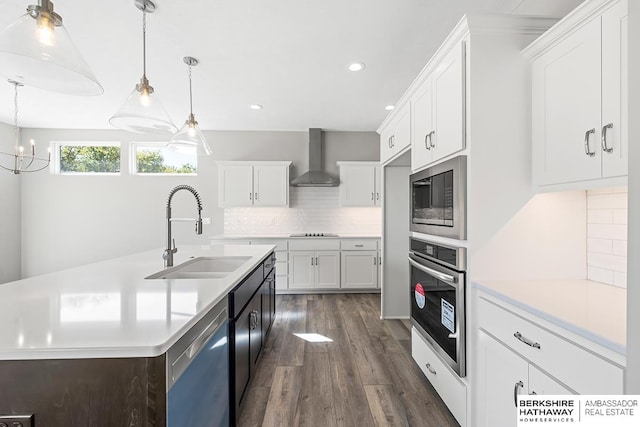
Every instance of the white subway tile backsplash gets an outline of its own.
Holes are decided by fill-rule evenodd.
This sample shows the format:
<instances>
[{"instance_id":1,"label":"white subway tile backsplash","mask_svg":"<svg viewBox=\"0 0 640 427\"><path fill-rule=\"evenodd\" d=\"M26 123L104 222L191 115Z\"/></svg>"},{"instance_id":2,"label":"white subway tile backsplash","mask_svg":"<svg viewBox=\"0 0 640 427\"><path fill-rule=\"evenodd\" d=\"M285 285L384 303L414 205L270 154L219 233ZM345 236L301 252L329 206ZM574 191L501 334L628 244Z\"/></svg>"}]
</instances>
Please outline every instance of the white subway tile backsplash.
<instances>
[{"instance_id":1,"label":"white subway tile backsplash","mask_svg":"<svg viewBox=\"0 0 640 427\"><path fill-rule=\"evenodd\" d=\"M627 209L627 193L598 194L590 194L588 191L587 196L587 205L588 209L599 209L603 208L612 209Z\"/></svg>"},{"instance_id":2,"label":"white subway tile backsplash","mask_svg":"<svg viewBox=\"0 0 640 427\"><path fill-rule=\"evenodd\" d=\"M588 265L587 269L587 273L589 280L610 284L614 284L613 283L614 272L611 270Z\"/></svg>"},{"instance_id":3,"label":"white subway tile backsplash","mask_svg":"<svg viewBox=\"0 0 640 427\"><path fill-rule=\"evenodd\" d=\"M587 222L590 224L609 224L613 223L613 209L589 209L587 213Z\"/></svg>"},{"instance_id":4,"label":"white subway tile backsplash","mask_svg":"<svg viewBox=\"0 0 640 427\"><path fill-rule=\"evenodd\" d=\"M310 232L322 232L342 234L348 233L381 234L381 209L376 207L366 208L339 208L338 187L321 188L303 187L290 187L290 208L225 208L224 213L224 232L230 234L254 234L263 233L286 234Z\"/></svg>"},{"instance_id":5,"label":"white subway tile backsplash","mask_svg":"<svg viewBox=\"0 0 640 427\"><path fill-rule=\"evenodd\" d=\"M587 271L588 279L622 287L627 287L626 273L627 267L627 187L622 187L587 190Z\"/></svg>"},{"instance_id":6,"label":"white subway tile backsplash","mask_svg":"<svg viewBox=\"0 0 640 427\"><path fill-rule=\"evenodd\" d=\"M596 238L608 239L621 240L627 240L627 226L622 224L587 224L587 237Z\"/></svg>"},{"instance_id":7,"label":"white subway tile backsplash","mask_svg":"<svg viewBox=\"0 0 640 427\"><path fill-rule=\"evenodd\" d=\"M613 254L613 240L609 239L587 238L587 249L588 253L596 253Z\"/></svg>"}]
</instances>

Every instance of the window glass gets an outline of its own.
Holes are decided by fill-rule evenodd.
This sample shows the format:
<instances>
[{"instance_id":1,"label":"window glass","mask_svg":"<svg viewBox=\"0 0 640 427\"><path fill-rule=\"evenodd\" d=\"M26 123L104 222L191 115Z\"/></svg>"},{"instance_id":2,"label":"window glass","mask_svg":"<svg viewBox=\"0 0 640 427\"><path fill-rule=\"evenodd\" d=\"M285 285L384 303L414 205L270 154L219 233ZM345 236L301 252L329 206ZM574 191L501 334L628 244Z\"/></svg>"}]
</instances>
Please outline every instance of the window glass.
<instances>
[{"instance_id":1,"label":"window glass","mask_svg":"<svg viewBox=\"0 0 640 427\"><path fill-rule=\"evenodd\" d=\"M163 144L134 144L135 160L135 164L134 173L141 174L182 174L195 175L197 172L197 154L192 155L175 152L166 148Z\"/></svg>"},{"instance_id":2,"label":"window glass","mask_svg":"<svg viewBox=\"0 0 640 427\"><path fill-rule=\"evenodd\" d=\"M107 144L101 143L56 143L57 165L57 172L65 174L72 174L76 173L85 174L95 173L112 174L119 174L121 165L121 150L119 144L111 143Z\"/></svg>"}]
</instances>

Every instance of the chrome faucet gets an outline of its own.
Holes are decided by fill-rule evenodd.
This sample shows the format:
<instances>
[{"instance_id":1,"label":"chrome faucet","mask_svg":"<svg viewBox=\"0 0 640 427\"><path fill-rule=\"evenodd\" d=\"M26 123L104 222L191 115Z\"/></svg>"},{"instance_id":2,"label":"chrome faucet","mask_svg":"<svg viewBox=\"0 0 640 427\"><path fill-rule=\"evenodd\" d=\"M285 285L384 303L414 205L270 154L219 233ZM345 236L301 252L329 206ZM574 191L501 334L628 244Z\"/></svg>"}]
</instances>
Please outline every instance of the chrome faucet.
<instances>
[{"instance_id":1,"label":"chrome faucet","mask_svg":"<svg viewBox=\"0 0 640 427\"><path fill-rule=\"evenodd\" d=\"M169 267L173 266L173 256L177 251L174 238L172 240L172 233L171 202L174 194L181 190L186 190L193 194L197 202L198 218L193 220L197 221L195 231L198 235L202 234L202 219L201 217L202 205L200 197L197 191L192 187L188 185L178 185L170 191L168 198L166 210L167 228L167 247L163 252L162 257L164 260L164 266Z\"/></svg>"}]
</instances>

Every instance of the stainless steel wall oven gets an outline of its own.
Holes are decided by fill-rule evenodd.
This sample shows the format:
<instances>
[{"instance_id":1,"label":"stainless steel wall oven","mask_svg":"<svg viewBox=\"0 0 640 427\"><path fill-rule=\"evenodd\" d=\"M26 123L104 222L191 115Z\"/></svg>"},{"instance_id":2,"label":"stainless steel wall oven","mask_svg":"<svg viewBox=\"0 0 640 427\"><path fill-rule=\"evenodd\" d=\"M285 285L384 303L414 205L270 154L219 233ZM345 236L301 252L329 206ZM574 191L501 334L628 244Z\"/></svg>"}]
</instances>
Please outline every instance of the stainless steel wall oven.
<instances>
[{"instance_id":1,"label":"stainless steel wall oven","mask_svg":"<svg viewBox=\"0 0 640 427\"><path fill-rule=\"evenodd\" d=\"M466 239L466 156L461 155L411 175L410 180L410 195L411 199L410 214L410 230L423 233L459 239Z\"/></svg>"},{"instance_id":2,"label":"stainless steel wall oven","mask_svg":"<svg viewBox=\"0 0 640 427\"><path fill-rule=\"evenodd\" d=\"M413 325L433 347L436 353L461 377L466 376L465 331L465 273L466 249L451 247L422 240L410 238L409 263L410 267L411 319Z\"/></svg>"}]
</instances>

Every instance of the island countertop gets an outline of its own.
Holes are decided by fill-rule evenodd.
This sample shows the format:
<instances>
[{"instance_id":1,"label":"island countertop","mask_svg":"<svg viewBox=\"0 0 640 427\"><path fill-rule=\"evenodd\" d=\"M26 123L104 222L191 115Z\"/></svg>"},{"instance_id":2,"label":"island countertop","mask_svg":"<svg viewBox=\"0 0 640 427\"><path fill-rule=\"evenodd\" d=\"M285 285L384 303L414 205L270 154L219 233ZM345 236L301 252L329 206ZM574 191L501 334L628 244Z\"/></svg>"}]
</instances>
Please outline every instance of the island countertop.
<instances>
[{"instance_id":1,"label":"island countertop","mask_svg":"<svg viewBox=\"0 0 640 427\"><path fill-rule=\"evenodd\" d=\"M182 279L144 279L149 275L163 270L162 249L158 249L21 280L0 285L0 360L100 358L127 357L156 357L165 352L249 273L264 260L275 246L269 245L216 245L212 246L180 246L174 257L174 266L195 257L249 256L250 258L235 271L222 278Z\"/></svg>"}]
</instances>

